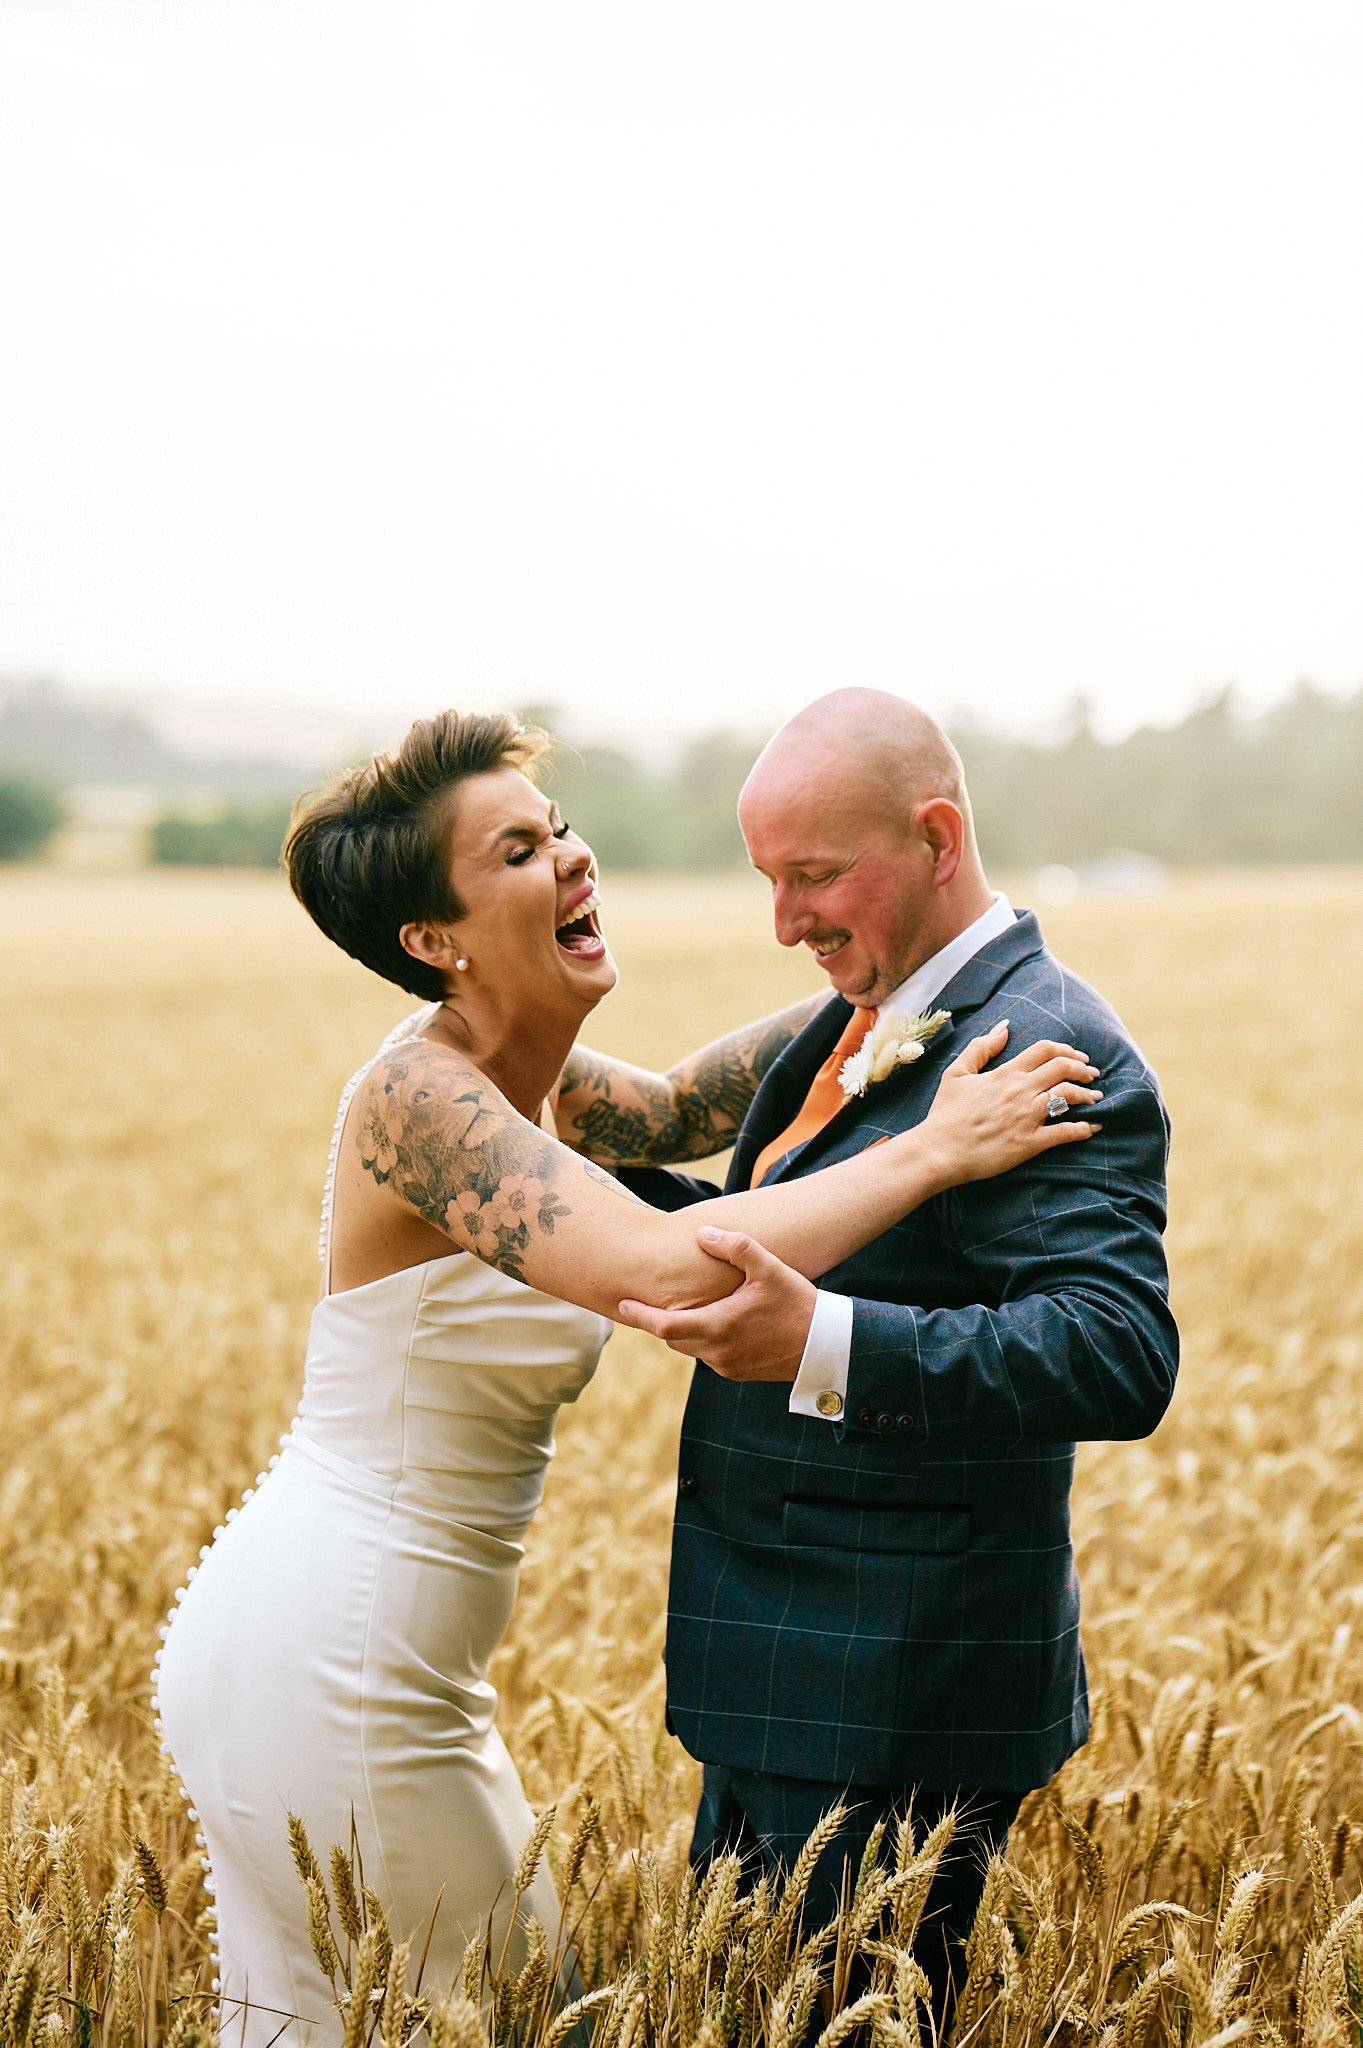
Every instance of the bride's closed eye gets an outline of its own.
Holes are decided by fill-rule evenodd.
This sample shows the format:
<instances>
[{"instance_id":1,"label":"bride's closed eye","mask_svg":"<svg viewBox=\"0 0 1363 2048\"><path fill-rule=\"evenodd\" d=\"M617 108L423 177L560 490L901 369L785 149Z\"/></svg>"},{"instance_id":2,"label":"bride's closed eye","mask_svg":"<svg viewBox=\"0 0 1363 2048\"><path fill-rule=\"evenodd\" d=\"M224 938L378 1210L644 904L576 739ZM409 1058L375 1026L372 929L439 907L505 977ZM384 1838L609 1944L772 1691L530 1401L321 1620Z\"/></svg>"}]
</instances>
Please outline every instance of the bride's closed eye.
<instances>
[{"instance_id":1,"label":"bride's closed eye","mask_svg":"<svg viewBox=\"0 0 1363 2048\"><path fill-rule=\"evenodd\" d=\"M532 845L526 845L516 852L509 855L506 864L519 866L527 863L539 849ZM551 827L548 835L549 839L561 839L567 836L572 830L570 823L565 820Z\"/></svg>"}]
</instances>

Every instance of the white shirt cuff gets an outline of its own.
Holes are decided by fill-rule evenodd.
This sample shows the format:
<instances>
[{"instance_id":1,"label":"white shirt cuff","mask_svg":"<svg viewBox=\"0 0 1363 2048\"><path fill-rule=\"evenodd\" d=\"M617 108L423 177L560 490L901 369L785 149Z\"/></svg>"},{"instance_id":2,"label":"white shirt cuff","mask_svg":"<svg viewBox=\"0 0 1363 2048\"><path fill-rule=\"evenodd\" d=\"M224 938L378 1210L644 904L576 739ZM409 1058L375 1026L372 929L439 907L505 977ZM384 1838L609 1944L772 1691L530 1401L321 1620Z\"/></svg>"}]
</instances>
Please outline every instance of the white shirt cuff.
<instances>
[{"instance_id":1,"label":"white shirt cuff","mask_svg":"<svg viewBox=\"0 0 1363 2048\"><path fill-rule=\"evenodd\" d=\"M789 1398L789 1413L830 1421L842 1419L845 1406L853 1327L854 1305L850 1297L819 1290L799 1369Z\"/></svg>"}]
</instances>

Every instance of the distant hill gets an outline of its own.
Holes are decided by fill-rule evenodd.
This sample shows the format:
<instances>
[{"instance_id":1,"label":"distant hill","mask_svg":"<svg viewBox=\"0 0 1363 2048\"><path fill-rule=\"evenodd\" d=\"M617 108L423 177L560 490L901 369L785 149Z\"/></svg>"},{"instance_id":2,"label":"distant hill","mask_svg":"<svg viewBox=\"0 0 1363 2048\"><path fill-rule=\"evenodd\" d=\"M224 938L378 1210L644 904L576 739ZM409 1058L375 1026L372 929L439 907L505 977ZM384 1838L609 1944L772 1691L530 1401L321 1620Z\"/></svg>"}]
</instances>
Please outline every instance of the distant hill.
<instances>
[{"instance_id":1,"label":"distant hill","mask_svg":"<svg viewBox=\"0 0 1363 2048\"><path fill-rule=\"evenodd\" d=\"M26 772L65 790L89 785L137 787L171 799L189 790L242 800L265 800L290 796L320 780L328 764L322 761L289 762L271 758L189 754L167 744L143 715L115 710L50 682L0 683L0 769Z\"/></svg>"},{"instance_id":2,"label":"distant hill","mask_svg":"<svg viewBox=\"0 0 1363 2048\"><path fill-rule=\"evenodd\" d=\"M954 734L965 761L985 861L1001 869L1100 862L1111 849L1149 858L1174 866L1225 862L1363 861L1363 689L1349 697L1330 696L1304 683L1270 710L1254 718L1240 715L1230 689L1210 698L1173 727L1142 727L1115 744L1097 738L1081 701L1075 705L1066 737L1051 746L961 727ZM138 798L141 818L220 824L213 851L188 854L183 834L157 842L161 858L245 858L248 824L271 861L288 800L321 780L332 761L228 755L171 743L150 717L44 683L0 686L0 770L39 776L62 790ZM565 739L556 753L553 787L563 808L610 868L724 869L746 858L734 816L738 789L761 744L760 735L699 734L669 763L650 763L619 747L574 742L553 706L535 705L527 713ZM248 737L263 728L245 712L241 723ZM230 726L219 721L219 744L230 741ZM318 756L328 744L319 726Z\"/></svg>"},{"instance_id":3,"label":"distant hill","mask_svg":"<svg viewBox=\"0 0 1363 2048\"><path fill-rule=\"evenodd\" d=\"M1075 706L1069 734L1060 745L1044 746L962 729L953 734L966 764L982 850L996 866L1089 862L1113 847L1137 850L1177 867L1241 862L1352 861L1363 859L1363 690L1341 699L1301 682L1287 697L1258 717L1242 717L1228 688L1211 697L1173 727L1141 727L1116 744L1095 737L1082 701Z\"/></svg>"},{"instance_id":4,"label":"distant hill","mask_svg":"<svg viewBox=\"0 0 1363 2048\"><path fill-rule=\"evenodd\" d=\"M1141 727L1114 744L1096 737L1083 701L1075 702L1065 738L1048 745L959 725L953 734L965 764L980 844L987 864L1002 869L1058 864L1088 866L1120 848L1127 874L1133 854L1174 866L1363 860L1363 690L1342 699L1304 684L1257 718L1241 715L1228 688L1210 698L1172 727ZM558 786L563 807L612 866L721 867L745 858L734 820L735 797L761 742L714 733L695 739L669 770L649 772L631 757L594 747L564 753ZM553 731L558 723L552 708L534 707L540 722Z\"/></svg>"}]
</instances>

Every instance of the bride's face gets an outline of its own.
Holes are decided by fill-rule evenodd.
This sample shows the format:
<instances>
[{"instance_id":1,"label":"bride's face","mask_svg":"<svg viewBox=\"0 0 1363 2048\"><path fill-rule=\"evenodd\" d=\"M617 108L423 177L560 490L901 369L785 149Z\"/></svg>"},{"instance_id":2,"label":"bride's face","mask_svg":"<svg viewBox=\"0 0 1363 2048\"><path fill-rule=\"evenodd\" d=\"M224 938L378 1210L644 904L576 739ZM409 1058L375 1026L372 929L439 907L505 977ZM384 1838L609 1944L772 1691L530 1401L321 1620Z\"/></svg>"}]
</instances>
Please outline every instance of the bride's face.
<instances>
[{"instance_id":1,"label":"bride's face","mask_svg":"<svg viewBox=\"0 0 1363 2048\"><path fill-rule=\"evenodd\" d=\"M590 849L564 821L556 803L514 768L505 767L468 777L455 790L449 852L452 882L466 915L448 929L469 968L449 974L452 995L466 979L470 993L479 985L503 1007L537 1003L590 1010L615 984L618 972L600 931L596 910L596 865Z\"/></svg>"}]
</instances>

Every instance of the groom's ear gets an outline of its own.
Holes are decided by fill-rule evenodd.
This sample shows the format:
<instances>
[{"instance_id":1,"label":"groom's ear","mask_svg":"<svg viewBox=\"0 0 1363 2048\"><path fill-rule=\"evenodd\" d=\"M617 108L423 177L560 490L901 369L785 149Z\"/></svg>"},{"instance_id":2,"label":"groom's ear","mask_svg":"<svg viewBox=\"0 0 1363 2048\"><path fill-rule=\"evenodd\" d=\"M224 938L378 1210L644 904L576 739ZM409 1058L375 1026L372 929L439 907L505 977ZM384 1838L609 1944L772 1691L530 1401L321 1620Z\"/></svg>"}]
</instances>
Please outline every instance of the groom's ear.
<instances>
[{"instance_id":1,"label":"groom's ear","mask_svg":"<svg viewBox=\"0 0 1363 2048\"><path fill-rule=\"evenodd\" d=\"M965 846L966 829L962 810L947 797L933 797L919 804L912 813L911 828L928 848L932 861L934 886L946 886L954 877L960 865Z\"/></svg>"},{"instance_id":2,"label":"groom's ear","mask_svg":"<svg viewBox=\"0 0 1363 2048\"><path fill-rule=\"evenodd\" d=\"M458 951L457 939L446 926L430 921L424 920L405 924L399 930L399 941L405 951L415 959L442 972L451 967Z\"/></svg>"}]
</instances>

